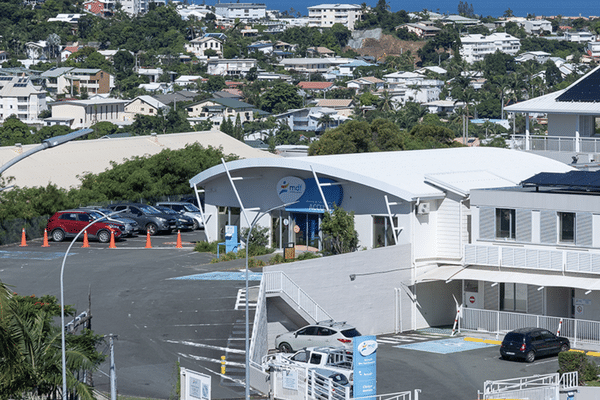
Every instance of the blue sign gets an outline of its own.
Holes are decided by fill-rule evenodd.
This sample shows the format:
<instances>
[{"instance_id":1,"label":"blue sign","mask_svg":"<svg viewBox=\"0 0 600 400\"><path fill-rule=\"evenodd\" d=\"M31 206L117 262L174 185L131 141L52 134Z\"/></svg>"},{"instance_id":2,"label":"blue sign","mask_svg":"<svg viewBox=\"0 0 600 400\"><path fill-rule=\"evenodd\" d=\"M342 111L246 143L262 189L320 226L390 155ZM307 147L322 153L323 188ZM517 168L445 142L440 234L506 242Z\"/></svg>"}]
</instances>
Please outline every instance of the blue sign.
<instances>
[{"instance_id":1,"label":"blue sign","mask_svg":"<svg viewBox=\"0 0 600 400\"><path fill-rule=\"evenodd\" d=\"M377 344L375 336L362 336L353 338L353 360L354 368L353 397L357 398L369 396L373 396L373 400L376 395L376 366Z\"/></svg>"},{"instance_id":2,"label":"blue sign","mask_svg":"<svg viewBox=\"0 0 600 400\"><path fill-rule=\"evenodd\" d=\"M238 227L235 225L226 225L225 234L225 239L226 253L233 252L237 253L239 244L238 239Z\"/></svg>"},{"instance_id":3,"label":"blue sign","mask_svg":"<svg viewBox=\"0 0 600 400\"><path fill-rule=\"evenodd\" d=\"M321 194L314 178L304 179L304 191L296 203L286 208L286 211L308 213L324 213L325 207ZM341 185L333 185L321 187L329 209L333 211L333 205L341 206L343 198L343 189ZM319 178L319 183L337 183L334 180L326 178Z\"/></svg>"}]
</instances>

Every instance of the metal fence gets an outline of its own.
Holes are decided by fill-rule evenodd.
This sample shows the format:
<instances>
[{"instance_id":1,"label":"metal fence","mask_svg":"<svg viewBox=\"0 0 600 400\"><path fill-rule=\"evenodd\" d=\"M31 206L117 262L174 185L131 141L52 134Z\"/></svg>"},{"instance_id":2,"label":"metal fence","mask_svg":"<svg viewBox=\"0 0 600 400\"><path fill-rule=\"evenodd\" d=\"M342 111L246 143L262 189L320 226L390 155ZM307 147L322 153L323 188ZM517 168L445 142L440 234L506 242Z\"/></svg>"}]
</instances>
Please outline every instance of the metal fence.
<instances>
[{"instance_id":1,"label":"metal fence","mask_svg":"<svg viewBox=\"0 0 600 400\"><path fill-rule=\"evenodd\" d=\"M578 343L600 344L600 321L594 321L529 314L525 314L491 310L486 310L462 307L460 311L460 317L458 323L459 333L461 330L468 331L474 331L494 333L498 335L516 329L526 327L537 327L547 329L553 332L557 332L560 326L560 335L570 339L572 347L576 347Z\"/></svg>"},{"instance_id":2,"label":"metal fence","mask_svg":"<svg viewBox=\"0 0 600 400\"><path fill-rule=\"evenodd\" d=\"M483 392L478 392L478 399L482 400L495 399L518 399L541 400L559 400L560 390L572 389L578 387L578 374L577 371L560 375L558 373L532 376L485 382Z\"/></svg>"},{"instance_id":3,"label":"metal fence","mask_svg":"<svg viewBox=\"0 0 600 400\"><path fill-rule=\"evenodd\" d=\"M303 290L295 283L282 271L263 272L263 278L265 281L265 294L271 294L275 293L284 294L302 310L308 314L315 322L332 319L331 315L327 312Z\"/></svg>"},{"instance_id":4,"label":"metal fence","mask_svg":"<svg viewBox=\"0 0 600 400\"><path fill-rule=\"evenodd\" d=\"M538 151L574 152L593 153L600 153L600 138L582 137L578 138L574 137L545 136L535 135L530 135L528 140L526 135L511 135L510 146L515 149L522 150L527 149L527 141L529 141L528 149Z\"/></svg>"}]
</instances>

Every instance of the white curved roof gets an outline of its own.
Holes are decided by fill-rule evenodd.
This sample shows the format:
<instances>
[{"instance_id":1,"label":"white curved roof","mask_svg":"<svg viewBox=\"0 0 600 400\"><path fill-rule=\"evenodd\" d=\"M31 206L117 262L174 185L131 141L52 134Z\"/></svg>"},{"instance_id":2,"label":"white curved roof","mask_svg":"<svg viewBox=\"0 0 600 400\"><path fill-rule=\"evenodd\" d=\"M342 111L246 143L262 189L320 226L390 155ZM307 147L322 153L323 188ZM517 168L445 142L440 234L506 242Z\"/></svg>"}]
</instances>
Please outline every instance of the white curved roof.
<instances>
[{"instance_id":1,"label":"white curved roof","mask_svg":"<svg viewBox=\"0 0 600 400\"><path fill-rule=\"evenodd\" d=\"M523 180L541 172L563 172L574 170L570 166L552 159L521 151L487 147L466 147L460 148L352 154L272 159L249 159L234 161L226 164L233 176L236 170L244 170L250 168L276 168L311 172L311 166L318 175L332 177L340 181L352 182L378 189L408 201L412 201L418 198L430 198L443 197L445 193L443 189L465 194L474 189L516 186ZM202 186L226 173L223 165L218 165L200 173L190 180L190 186Z\"/></svg>"},{"instance_id":2,"label":"white curved roof","mask_svg":"<svg viewBox=\"0 0 600 400\"><path fill-rule=\"evenodd\" d=\"M184 148L188 144L198 143L206 148L210 146L217 148L221 147L225 154L234 154L244 158L257 158L261 157L276 158L281 158L271 153L255 149L220 131L215 130L211 131L168 134L163 134L155 136L141 136L73 141L38 152L24 159L7 169L3 175L15 177L14 185L24 187L45 186L52 182L61 188L78 187L81 181L76 176L91 172L96 174L111 168L110 161L120 163L135 156L149 156L154 155L165 149L175 150ZM14 146L6 146L0 147L0 165L3 165L20 154L38 145L23 145L21 150Z\"/></svg>"}]
</instances>

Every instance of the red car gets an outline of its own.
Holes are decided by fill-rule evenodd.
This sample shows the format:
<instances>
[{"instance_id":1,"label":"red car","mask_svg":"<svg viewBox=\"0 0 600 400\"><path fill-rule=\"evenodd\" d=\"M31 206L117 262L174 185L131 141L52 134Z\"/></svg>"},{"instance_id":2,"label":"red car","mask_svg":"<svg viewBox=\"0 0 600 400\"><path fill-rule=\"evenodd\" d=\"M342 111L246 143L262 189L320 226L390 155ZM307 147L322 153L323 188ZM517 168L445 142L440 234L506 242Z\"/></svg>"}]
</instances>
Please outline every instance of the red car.
<instances>
[{"instance_id":1,"label":"red car","mask_svg":"<svg viewBox=\"0 0 600 400\"><path fill-rule=\"evenodd\" d=\"M97 219L104 217L104 215L96 211L70 210L56 212L48 221L46 229L49 234L55 242L59 242L68 237L74 237L86 226L91 222ZM117 222L113 221L102 220L95 223L86 229L89 238L96 239L102 243L106 243L110 241L111 231L114 232L115 239L120 238L125 230L125 226Z\"/></svg>"}]
</instances>

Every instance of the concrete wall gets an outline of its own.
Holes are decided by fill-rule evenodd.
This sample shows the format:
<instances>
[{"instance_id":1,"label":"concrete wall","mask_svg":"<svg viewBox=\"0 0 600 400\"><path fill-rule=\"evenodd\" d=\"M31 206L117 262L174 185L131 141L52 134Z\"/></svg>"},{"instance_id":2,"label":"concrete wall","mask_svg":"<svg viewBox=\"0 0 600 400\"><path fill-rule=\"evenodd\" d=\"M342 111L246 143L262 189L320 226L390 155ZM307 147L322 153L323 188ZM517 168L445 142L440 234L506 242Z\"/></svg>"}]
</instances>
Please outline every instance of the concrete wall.
<instances>
[{"instance_id":1,"label":"concrete wall","mask_svg":"<svg viewBox=\"0 0 600 400\"><path fill-rule=\"evenodd\" d=\"M282 271L304 290L336 320L345 321L355 326L364 335L388 333L395 331L395 288L399 288L402 282L409 283L411 278L410 258L410 245L398 245L298 262L265 267L264 271ZM354 282L349 278L352 273L356 275Z\"/></svg>"}]
</instances>

